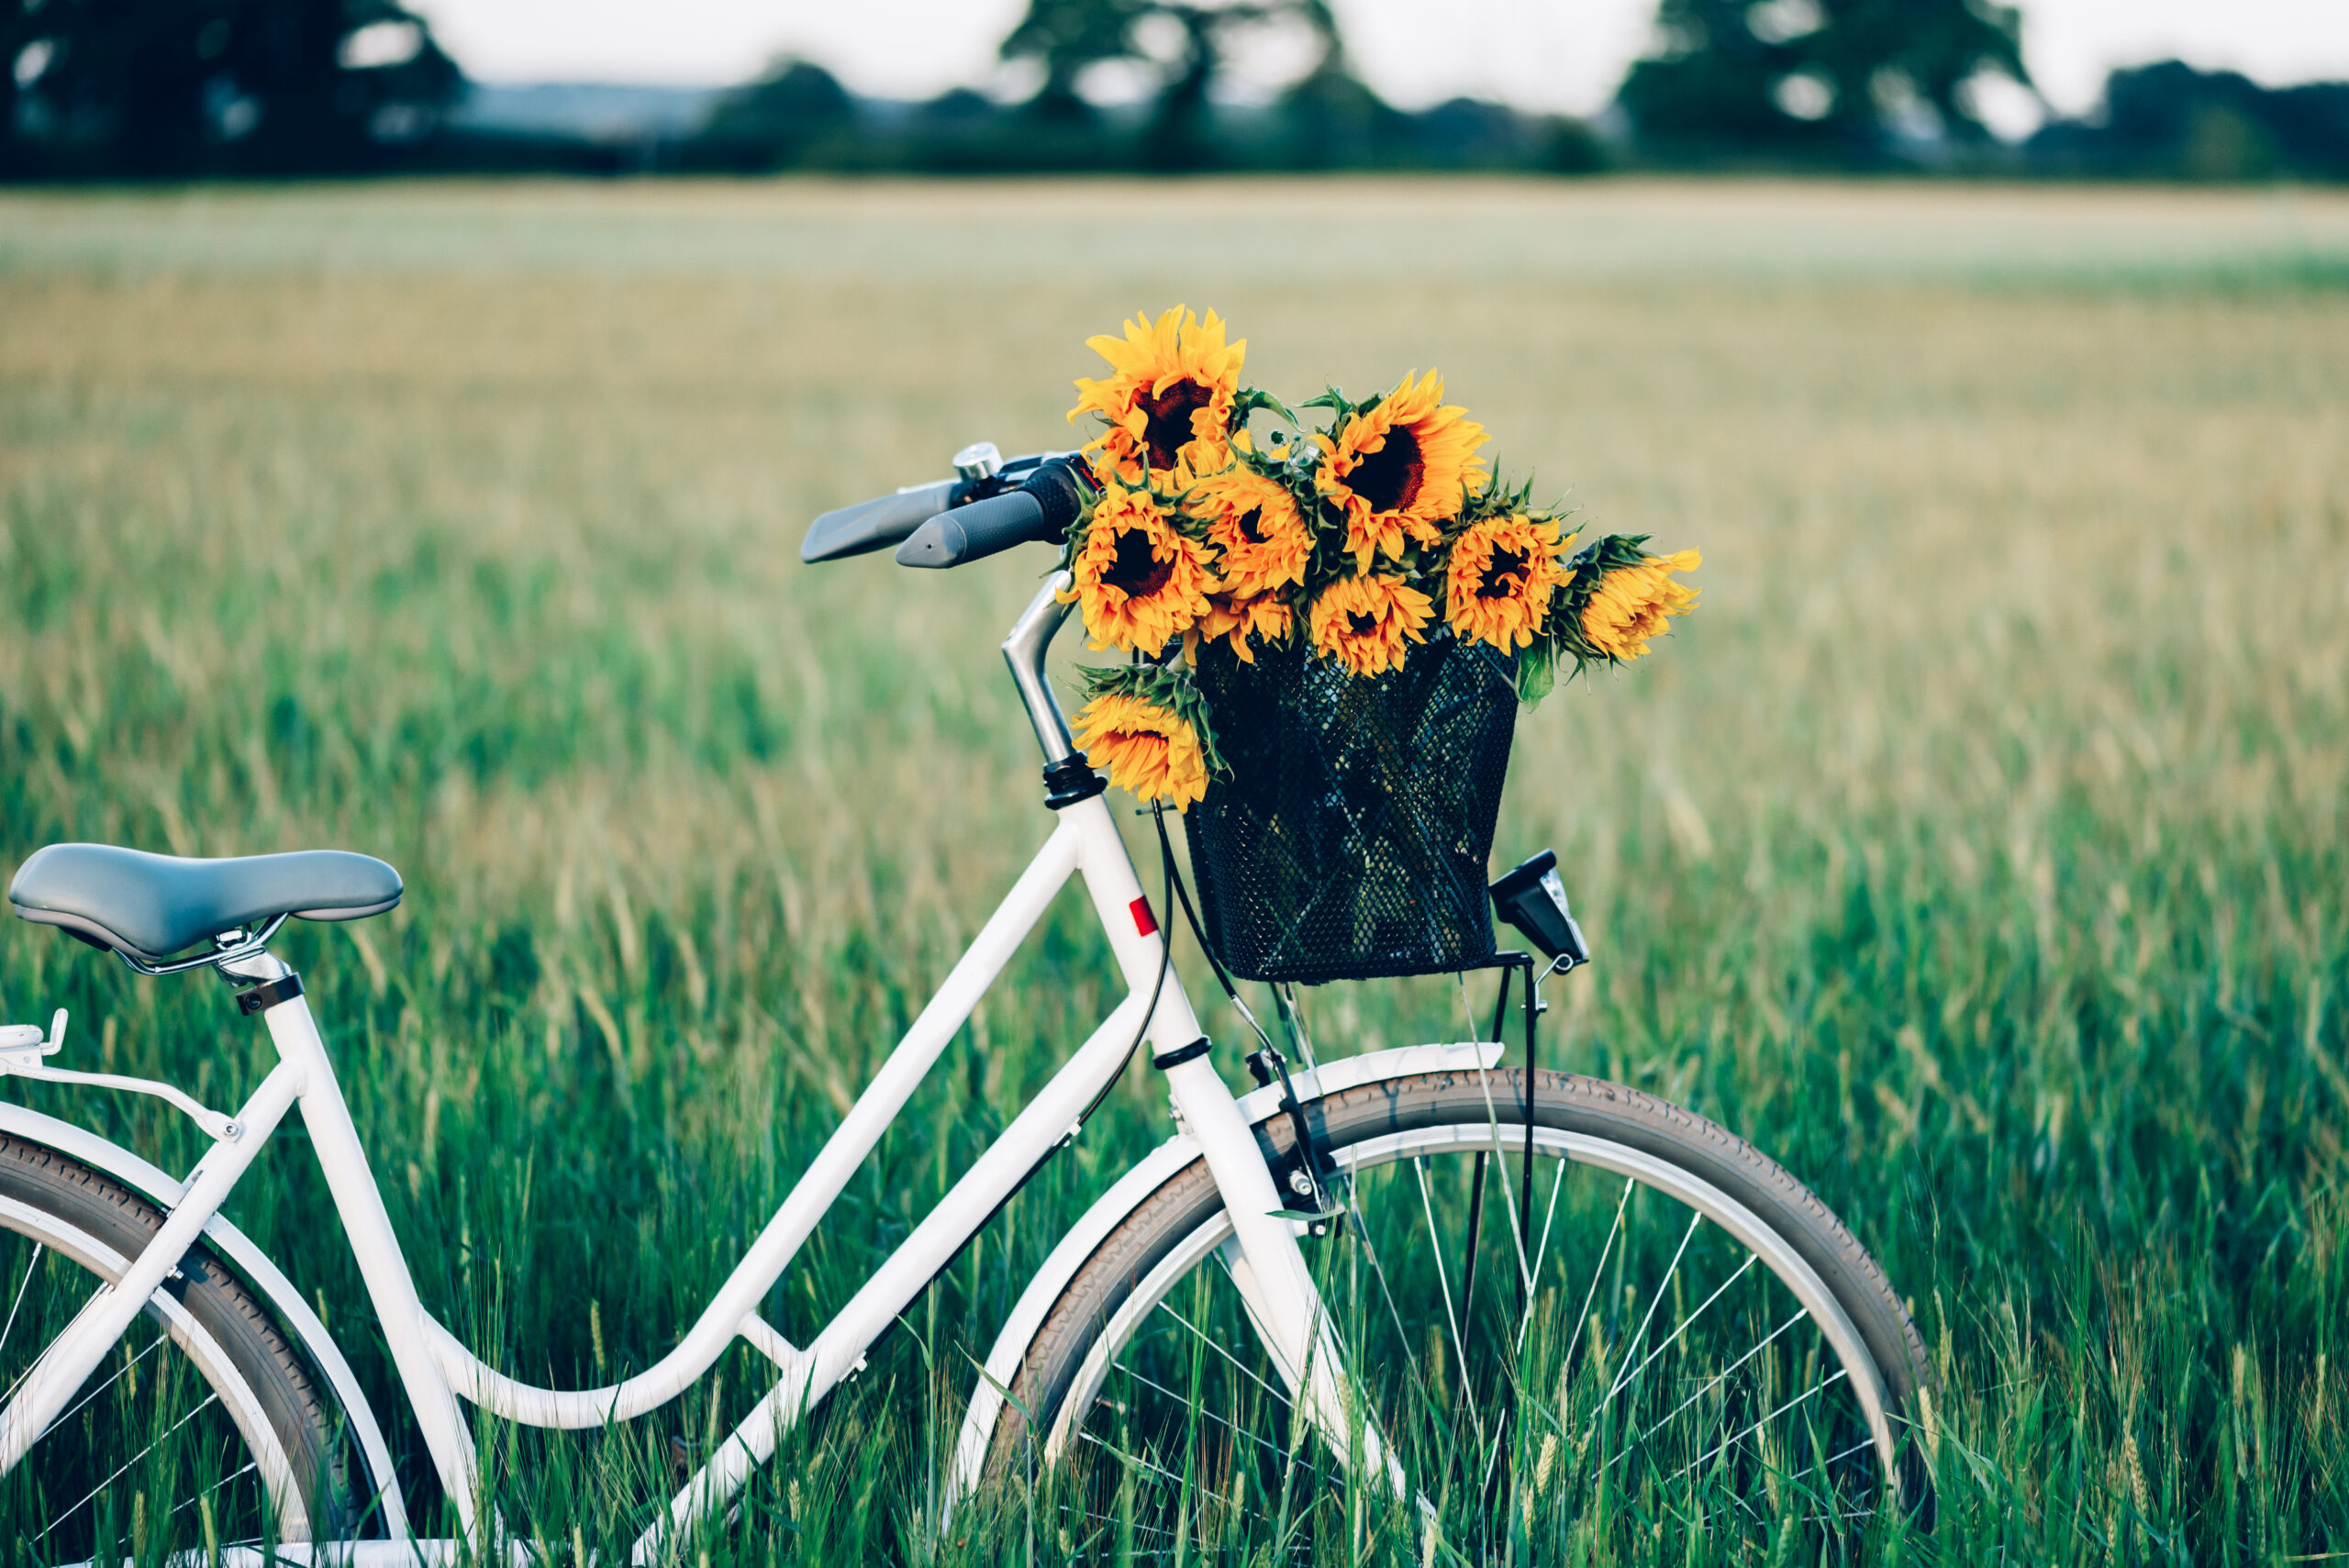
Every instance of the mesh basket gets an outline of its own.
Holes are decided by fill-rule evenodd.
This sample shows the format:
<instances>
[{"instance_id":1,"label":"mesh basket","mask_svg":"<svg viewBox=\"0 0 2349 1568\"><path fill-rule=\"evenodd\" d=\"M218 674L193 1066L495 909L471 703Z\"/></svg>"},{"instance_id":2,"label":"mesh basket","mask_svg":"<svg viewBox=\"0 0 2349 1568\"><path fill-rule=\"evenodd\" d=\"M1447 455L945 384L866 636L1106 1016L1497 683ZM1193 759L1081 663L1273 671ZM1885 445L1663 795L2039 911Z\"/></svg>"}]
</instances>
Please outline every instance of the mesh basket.
<instances>
[{"instance_id":1,"label":"mesh basket","mask_svg":"<svg viewBox=\"0 0 2349 1568\"><path fill-rule=\"evenodd\" d=\"M1309 983L1444 972L1484 959L1496 951L1485 877L1517 710L1511 660L1440 632L1385 676L1364 680L1297 647L1266 649L1249 665L1215 648L1200 659L1198 675L1230 776L1215 778L1185 817L1207 938L1228 970L1245 979Z\"/></svg>"}]
</instances>

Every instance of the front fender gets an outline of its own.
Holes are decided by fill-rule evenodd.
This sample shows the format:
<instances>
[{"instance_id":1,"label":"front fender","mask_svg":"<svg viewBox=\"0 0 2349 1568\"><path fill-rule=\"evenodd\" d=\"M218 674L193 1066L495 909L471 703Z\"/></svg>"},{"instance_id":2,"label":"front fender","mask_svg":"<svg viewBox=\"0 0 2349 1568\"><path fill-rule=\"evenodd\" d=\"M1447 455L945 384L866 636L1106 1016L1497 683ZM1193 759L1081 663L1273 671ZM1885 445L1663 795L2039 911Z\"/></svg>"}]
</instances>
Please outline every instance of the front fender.
<instances>
[{"instance_id":1,"label":"front fender","mask_svg":"<svg viewBox=\"0 0 2349 1568\"><path fill-rule=\"evenodd\" d=\"M396 1476L381 1428L348 1362L323 1324L295 1285L262 1251L222 1215L215 1214L203 1229L205 1243L267 1301L281 1325L296 1337L313 1364L330 1384L367 1466L388 1534L395 1540L407 1539L410 1529ZM118 1181L169 1213L184 1195L185 1184L128 1150L80 1127L0 1099L0 1132L54 1151Z\"/></svg>"},{"instance_id":2,"label":"front fender","mask_svg":"<svg viewBox=\"0 0 2349 1568\"><path fill-rule=\"evenodd\" d=\"M1008 1387L1051 1309L1095 1249L1148 1196L1200 1155L1198 1144L1185 1131L1164 1142L1131 1168L1071 1228L1026 1286L987 1357L959 1433L942 1508L948 1513L979 1480ZM1397 1048L1337 1060L1313 1070L1292 1072L1292 1082L1301 1103L1370 1083L1475 1065L1488 1068L1497 1062L1503 1048L1496 1043L1462 1042ZM1238 1105L1249 1127L1256 1127L1280 1111L1281 1094L1277 1084L1239 1096Z\"/></svg>"}]
</instances>

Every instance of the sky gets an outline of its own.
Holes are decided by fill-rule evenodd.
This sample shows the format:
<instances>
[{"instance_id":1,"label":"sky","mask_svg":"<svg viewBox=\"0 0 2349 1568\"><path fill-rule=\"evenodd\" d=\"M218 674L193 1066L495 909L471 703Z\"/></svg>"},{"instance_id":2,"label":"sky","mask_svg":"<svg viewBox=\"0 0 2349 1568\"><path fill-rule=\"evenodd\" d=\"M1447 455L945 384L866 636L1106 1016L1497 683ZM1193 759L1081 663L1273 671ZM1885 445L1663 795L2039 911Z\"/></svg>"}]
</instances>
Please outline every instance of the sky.
<instances>
[{"instance_id":1,"label":"sky","mask_svg":"<svg viewBox=\"0 0 2349 1568\"><path fill-rule=\"evenodd\" d=\"M829 67L854 91L874 96L927 97L955 85L1008 87L994 50L1026 8L1026 0L408 0L470 76L487 82L584 81L714 85L747 81L780 54L797 54ZM1355 70L1389 100L1412 108L1462 95L1502 99L1523 107L1587 114L1607 103L1627 63L1647 46L1655 0L1333 0ZM2349 0L2023 0L2025 59L2045 100L2065 115L2091 107L2110 68L2176 57L2206 68L2235 69L2268 84L2349 77Z\"/></svg>"}]
</instances>

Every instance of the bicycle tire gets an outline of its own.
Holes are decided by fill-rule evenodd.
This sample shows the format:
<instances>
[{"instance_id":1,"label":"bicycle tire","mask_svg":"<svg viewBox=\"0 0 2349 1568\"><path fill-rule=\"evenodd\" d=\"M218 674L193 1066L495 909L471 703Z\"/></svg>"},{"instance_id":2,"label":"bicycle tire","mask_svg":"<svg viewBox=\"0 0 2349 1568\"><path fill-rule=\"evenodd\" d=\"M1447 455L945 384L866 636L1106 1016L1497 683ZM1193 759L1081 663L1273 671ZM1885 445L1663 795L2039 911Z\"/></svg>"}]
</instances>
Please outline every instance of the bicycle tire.
<instances>
[{"instance_id":1,"label":"bicycle tire","mask_svg":"<svg viewBox=\"0 0 2349 1568\"><path fill-rule=\"evenodd\" d=\"M270 1520L261 1533L280 1541L345 1540L371 1517L361 1507L362 1462L340 1431L338 1409L268 1308L200 1241L190 1248L163 1288L177 1308L151 1299L141 1318L168 1340L210 1392L262 1480L274 1470L284 1481L263 1495ZM164 1213L103 1173L42 1145L0 1134L0 1230L16 1236L0 1285L13 1299L0 1307L12 1330L37 1329L39 1318L22 1318L23 1309L52 1288L32 1289L45 1253L77 1267L78 1274L60 1282L71 1301L72 1277L111 1285L164 1223ZM9 1477L0 1477L0 1497L15 1497L14 1513L36 1491L39 1517L9 1518L0 1538L49 1558L60 1529L70 1543L85 1538L77 1519L55 1512L67 1506L50 1493L44 1466L44 1449L68 1426L76 1407L71 1406ZM202 1548L203 1516L177 1503L164 1515L171 1547ZM11 1332L0 1331L0 1382L14 1383L37 1358L40 1344L28 1339L10 1351ZM76 1455L58 1464L96 1488L84 1502L99 1497L114 1480L92 1456ZM93 1374L76 1397L92 1401L117 1379ZM160 1366L146 1380L159 1393L169 1376Z\"/></svg>"},{"instance_id":2,"label":"bicycle tire","mask_svg":"<svg viewBox=\"0 0 2349 1568\"><path fill-rule=\"evenodd\" d=\"M1920 1417L1920 1394L1932 1386L1931 1364L1913 1324L1876 1262L1822 1201L1752 1144L1707 1120L1641 1091L1587 1077L1543 1072L1536 1084L1536 1141L1567 1134L1636 1151L1731 1196L1748 1217L1789 1245L1847 1316L1883 1388L1887 1417L1911 1426ZM1077 1386L1081 1368L1101 1366L1102 1344L1132 1296L1186 1248L1206 1267L1202 1238L1230 1232L1218 1190L1202 1160L1197 1158L1143 1198L1076 1270L1028 1346L990 1443L985 1475L998 1484L1035 1463L1023 1408L1033 1415L1048 1465L1071 1427L1071 1398L1094 1396ZM1308 1100L1304 1106L1315 1142L1345 1166L1350 1153L1400 1139L1464 1150L1501 1148L1512 1171L1522 1151L1522 1069L1440 1071L1375 1082ZM1932 1504L1929 1469L1913 1443L1898 1457L1896 1493L1909 1517L1929 1523ZM1268 1162L1286 1162L1295 1143L1287 1117L1276 1115L1256 1129Z\"/></svg>"}]
</instances>

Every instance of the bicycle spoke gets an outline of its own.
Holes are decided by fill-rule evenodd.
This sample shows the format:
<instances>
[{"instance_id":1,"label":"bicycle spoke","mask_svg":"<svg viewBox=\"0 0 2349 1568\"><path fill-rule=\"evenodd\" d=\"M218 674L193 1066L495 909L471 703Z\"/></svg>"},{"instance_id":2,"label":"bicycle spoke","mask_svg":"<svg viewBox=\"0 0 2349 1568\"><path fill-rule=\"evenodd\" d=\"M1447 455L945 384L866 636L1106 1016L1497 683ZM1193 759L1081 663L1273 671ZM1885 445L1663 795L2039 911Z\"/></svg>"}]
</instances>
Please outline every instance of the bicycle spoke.
<instances>
[{"instance_id":1,"label":"bicycle spoke","mask_svg":"<svg viewBox=\"0 0 2349 1568\"><path fill-rule=\"evenodd\" d=\"M1546 1195L1538 1168L1522 1181L1509 1148L1499 1189L1488 1185L1497 1117L1477 1106L1474 1078L1458 1084L1456 1120L1430 1124L1427 1137L1332 1151L1354 1196L1324 1251L1307 1244L1329 1322L1339 1330L1356 1395L1422 1499L1433 1498L1447 1527L1497 1505L1494 1489L1522 1464L1531 1487L1544 1431L1583 1460L1559 1505L1572 1505L1576 1487L1620 1488L1620 1462L1637 1456L1636 1474L1672 1479L1741 1536L1787 1518L1831 1539L1846 1530L1842 1518L1885 1495L1860 1424L1870 1413L1860 1361L1844 1362L1818 1333L1811 1312L1783 1293L1753 1227L1648 1180L1548 1145L1535 1151L1553 1164ZM1231 1297L1161 1295L1163 1327L1138 1315L1129 1347L1106 1358L1119 1383L1085 1419L1085 1529L1099 1529L1128 1508L1110 1498L1141 1484L1155 1508L1172 1507L1178 1485L1203 1491L1190 1527L1216 1535L1230 1508L1272 1508L1271 1467L1290 1451L1281 1425L1304 1408L1262 1352L1241 1350L1252 1318L1245 1291ZM1343 1468L1303 1462L1291 1490L1284 1471L1285 1508L1315 1513L1349 1485ZM1522 1316L1486 1287L1487 1250L1517 1251L1531 1286ZM1522 1197L1508 1240L1468 1228L1491 1204ZM1210 1251L1236 1287L1249 1278L1234 1244ZM1137 1534L1128 1538L1142 1555L1164 1555L1168 1540Z\"/></svg>"},{"instance_id":2,"label":"bicycle spoke","mask_svg":"<svg viewBox=\"0 0 2349 1568\"><path fill-rule=\"evenodd\" d=\"M1508 1162L1503 1159L1493 1162L1497 1170L1502 1188L1503 1207L1508 1222L1520 1284L1530 1300L1532 1284L1525 1237L1519 1224L1516 1196L1509 1181ZM1501 1142L1499 1116L1490 1090L1489 1072L1479 1061L1477 1081L1485 1102L1487 1127L1493 1138L1494 1149L1497 1151ZM1528 1127L1524 1132L1529 1140L1532 1138L1533 1129Z\"/></svg>"},{"instance_id":3,"label":"bicycle spoke","mask_svg":"<svg viewBox=\"0 0 2349 1568\"><path fill-rule=\"evenodd\" d=\"M1463 1264L1464 1284L1461 1296L1460 1314L1474 1323L1474 1290L1477 1270L1477 1250L1485 1193L1488 1151L1480 1151L1475 1156L1470 1181L1471 1195Z\"/></svg>"},{"instance_id":4,"label":"bicycle spoke","mask_svg":"<svg viewBox=\"0 0 2349 1568\"><path fill-rule=\"evenodd\" d=\"M1277 1400L1286 1407L1291 1401L1276 1388L1239 1362L1230 1351L1186 1318L1168 1303L1163 1300L1158 1305L1158 1310L1163 1311L1184 1328Z\"/></svg>"},{"instance_id":5,"label":"bicycle spoke","mask_svg":"<svg viewBox=\"0 0 2349 1568\"><path fill-rule=\"evenodd\" d=\"M24 1275L16 1292L6 1326L0 1328L0 1352L4 1352L39 1262L46 1251L46 1243L36 1243L31 1255L28 1261Z\"/></svg>"},{"instance_id":6,"label":"bicycle spoke","mask_svg":"<svg viewBox=\"0 0 2349 1568\"><path fill-rule=\"evenodd\" d=\"M69 1337L81 1321L99 1306L113 1291L113 1285L102 1282L95 1292L85 1301L63 1328L50 1337L51 1345ZM0 1394L0 1407L12 1400L33 1371L38 1369L46 1354L46 1347L41 1354L36 1357L11 1384L6 1394Z\"/></svg>"},{"instance_id":7,"label":"bicycle spoke","mask_svg":"<svg viewBox=\"0 0 2349 1568\"><path fill-rule=\"evenodd\" d=\"M1371 1262L1373 1272L1378 1282L1381 1295L1405 1360L1413 1390L1422 1404L1426 1403L1430 1396L1429 1386L1395 1300L1388 1278L1366 1224L1357 1224L1353 1231Z\"/></svg>"},{"instance_id":8,"label":"bicycle spoke","mask_svg":"<svg viewBox=\"0 0 2349 1568\"><path fill-rule=\"evenodd\" d=\"M1090 1432L1080 1429L1077 1434L1080 1440L1094 1444L1124 1462L1151 1472L1180 1485L1183 1478L1139 1456L1132 1455Z\"/></svg>"},{"instance_id":9,"label":"bicycle spoke","mask_svg":"<svg viewBox=\"0 0 2349 1568\"><path fill-rule=\"evenodd\" d=\"M1673 1333L1654 1348L1629 1375L1633 1378L1644 1371L1705 1314L1709 1308L1757 1262L1757 1255L1749 1253L1745 1262L1693 1312L1684 1318ZM1614 1390L1610 1389L1609 1398L1612 1397Z\"/></svg>"},{"instance_id":10,"label":"bicycle spoke","mask_svg":"<svg viewBox=\"0 0 2349 1568\"><path fill-rule=\"evenodd\" d=\"M1431 1253L1434 1265L1464 1387L1468 1374L1468 1358L1456 1313L1453 1307L1442 1254L1442 1237L1432 1215L1430 1189L1423 1160L1415 1156L1412 1162L1423 1215L1426 1220Z\"/></svg>"},{"instance_id":11,"label":"bicycle spoke","mask_svg":"<svg viewBox=\"0 0 2349 1568\"><path fill-rule=\"evenodd\" d=\"M1847 1370L1839 1368L1834 1373L1796 1396L1698 1458L1667 1479L1667 1483L1699 1468L1717 1455L1732 1447L1798 1405L1819 1395L1847 1375Z\"/></svg>"},{"instance_id":12,"label":"bicycle spoke","mask_svg":"<svg viewBox=\"0 0 2349 1568\"><path fill-rule=\"evenodd\" d=\"M1112 1516L1080 1509L1063 1503L1059 1510L1064 1515L1072 1515L1087 1521L1097 1521L1103 1524L1122 1529L1129 1528L1138 1533L1162 1537L1171 1537L1175 1532L1163 1527L1144 1524L1139 1521L1127 1522Z\"/></svg>"},{"instance_id":13,"label":"bicycle spoke","mask_svg":"<svg viewBox=\"0 0 2349 1568\"><path fill-rule=\"evenodd\" d=\"M1169 1397L1184 1404L1196 1415L1230 1429L1238 1435L1246 1438L1277 1455L1283 1452L1280 1447L1258 1434L1247 1431L1230 1420L1206 1408L1198 1402L1186 1399L1174 1391L1119 1362L1111 1363L1114 1370Z\"/></svg>"},{"instance_id":14,"label":"bicycle spoke","mask_svg":"<svg viewBox=\"0 0 2349 1568\"><path fill-rule=\"evenodd\" d=\"M1590 1314L1590 1307L1605 1269L1608 1258L1622 1230L1624 1216L1635 1183L1628 1177L1618 1203L1612 1225L1604 1243L1576 1318L1575 1332L1561 1363L1570 1368Z\"/></svg>"},{"instance_id":15,"label":"bicycle spoke","mask_svg":"<svg viewBox=\"0 0 2349 1568\"><path fill-rule=\"evenodd\" d=\"M225 1487L247 1474L259 1470L259 1461L250 1462L239 1470L215 1483L203 1492L179 1504L173 1511L174 1517L196 1506L204 1498L216 1496Z\"/></svg>"},{"instance_id":16,"label":"bicycle spoke","mask_svg":"<svg viewBox=\"0 0 2349 1568\"><path fill-rule=\"evenodd\" d=\"M1623 1349L1625 1367L1601 1401L1602 1405L1610 1402L1633 1374L1629 1363L1631 1356L1645 1339L1664 1295L1675 1276L1681 1261L1703 1218L1700 1212L1692 1215L1689 1224L1642 1319L1640 1329ZM1641 1370L1648 1363L1642 1362Z\"/></svg>"},{"instance_id":17,"label":"bicycle spoke","mask_svg":"<svg viewBox=\"0 0 2349 1568\"><path fill-rule=\"evenodd\" d=\"M67 1521L125 1473L205 1409L218 1401L218 1394L213 1393L139 1453L130 1458L80 1500L50 1522L50 1528Z\"/></svg>"},{"instance_id":18,"label":"bicycle spoke","mask_svg":"<svg viewBox=\"0 0 2349 1568\"><path fill-rule=\"evenodd\" d=\"M1609 1467L1625 1458L1639 1440L1662 1429L1795 1326L1809 1318L1808 1308L1798 1310L1788 1319L1672 1411L1640 1433L1627 1438L1625 1449L1609 1462Z\"/></svg>"},{"instance_id":19,"label":"bicycle spoke","mask_svg":"<svg viewBox=\"0 0 2349 1568\"><path fill-rule=\"evenodd\" d=\"M126 1374L149 1354L167 1340L168 1333L159 1332L156 1339L129 1359L108 1378L63 1412L50 1424L51 1429L63 1423Z\"/></svg>"},{"instance_id":20,"label":"bicycle spoke","mask_svg":"<svg viewBox=\"0 0 2349 1568\"><path fill-rule=\"evenodd\" d=\"M1538 1282L1546 1255L1546 1250L1555 1215L1558 1200L1570 1162L1562 1159L1555 1162L1556 1173L1553 1178L1553 1188L1545 1212L1544 1222L1532 1265L1533 1277Z\"/></svg>"},{"instance_id":21,"label":"bicycle spoke","mask_svg":"<svg viewBox=\"0 0 2349 1568\"><path fill-rule=\"evenodd\" d=\"M1822 1463L1831 1465L1854 1454L1873 1449L1875 1438L1871 1435L1863 1440L1830 1456Z\"/></svg>"}]
</instances>

